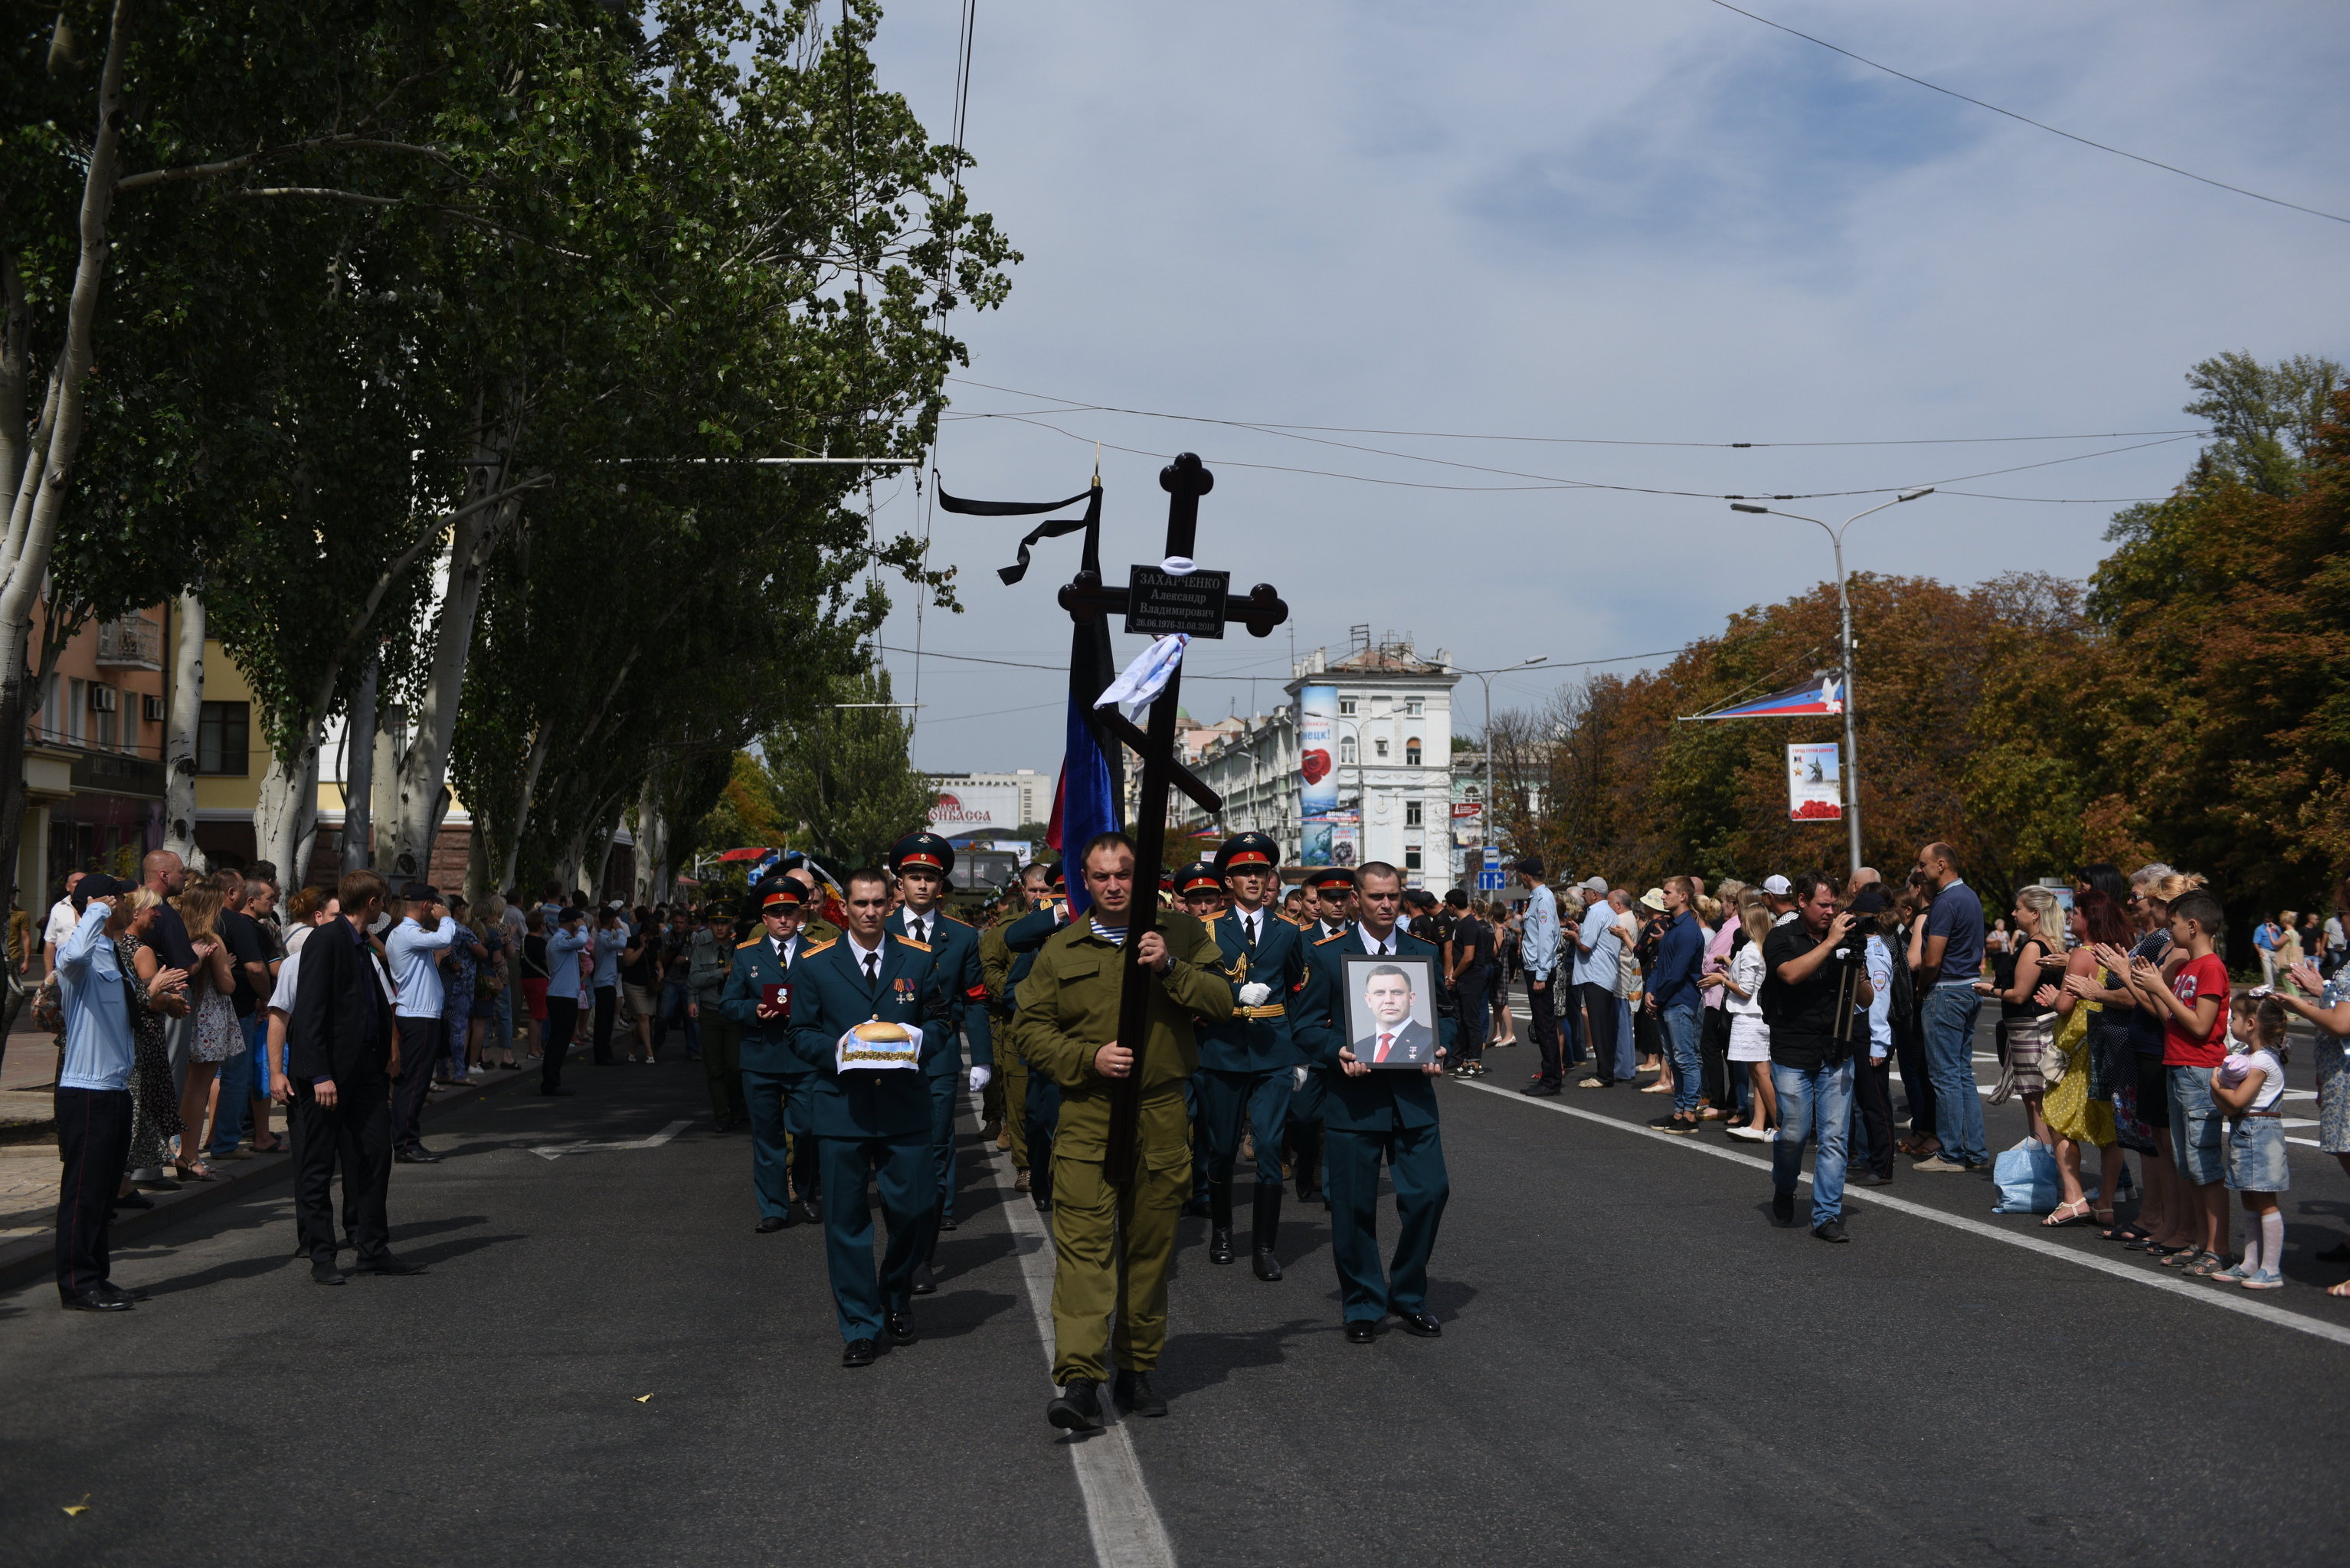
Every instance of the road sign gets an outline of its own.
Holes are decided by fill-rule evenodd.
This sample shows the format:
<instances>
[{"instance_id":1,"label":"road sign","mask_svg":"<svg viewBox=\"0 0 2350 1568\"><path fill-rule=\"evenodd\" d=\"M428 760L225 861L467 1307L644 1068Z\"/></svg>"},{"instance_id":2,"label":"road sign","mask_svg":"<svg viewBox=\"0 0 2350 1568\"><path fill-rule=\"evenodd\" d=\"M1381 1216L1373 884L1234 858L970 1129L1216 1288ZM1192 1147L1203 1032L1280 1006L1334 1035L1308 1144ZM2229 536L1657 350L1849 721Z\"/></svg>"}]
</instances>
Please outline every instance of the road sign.
<instances>
[{"instance_id":1,"label":"road sign","mask_svg":"<svg viewBox=\"0 0 2350 1568\"><path fill-rule=\"evenodd\" d=\"M1497 846L1487 845L1482 849L1482 863L1485 869L1490 871L1499 867L1501 863L1501 856Z\"/></svg>"},{"instance_id":2,"label":"road sign","mask_svg":"<svg viewBox=\"0 0 2350 1568\"><path fill-rule=\"evenodd\" d=\"M1500 891L1506 888L1506 875L1496 869L1480 870L1477 885L1480 891Z\"/></svg>"}]
</instances>

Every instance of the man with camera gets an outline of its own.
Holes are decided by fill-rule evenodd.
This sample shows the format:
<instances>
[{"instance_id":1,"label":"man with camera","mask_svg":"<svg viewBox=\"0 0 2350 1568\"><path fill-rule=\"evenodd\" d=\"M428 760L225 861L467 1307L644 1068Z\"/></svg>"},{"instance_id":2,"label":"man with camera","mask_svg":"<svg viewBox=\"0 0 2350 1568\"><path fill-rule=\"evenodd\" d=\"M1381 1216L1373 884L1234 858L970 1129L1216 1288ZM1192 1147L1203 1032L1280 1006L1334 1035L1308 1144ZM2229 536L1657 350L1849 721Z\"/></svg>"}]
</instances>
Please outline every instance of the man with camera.
<instances>
[{"instance_id":1,"label":"man with camera","mask_svg":"<svg viewBox=\"0 0 2350 1568\"><path fill-rule=\"evenodd\" d=\"M1874 993L1866 971L1865 944L1851 913L1836 911L1837 882L1824 873L1806 872L1792 884L1794 919L1773 929L1762 946L1766 973L1760 997L1770 1033L1773 1085L1778 1100L1779 1133L1773 1152L1773 1221L1783 1228L1795 1223L1794 1194L1806 1137L1816 1138L1811 1233L1825 1242L1847 1241L1841 1215L1853 1089L1853 1043L1866 1027L1866 1010Z\"/></svg>"}]
</instances>

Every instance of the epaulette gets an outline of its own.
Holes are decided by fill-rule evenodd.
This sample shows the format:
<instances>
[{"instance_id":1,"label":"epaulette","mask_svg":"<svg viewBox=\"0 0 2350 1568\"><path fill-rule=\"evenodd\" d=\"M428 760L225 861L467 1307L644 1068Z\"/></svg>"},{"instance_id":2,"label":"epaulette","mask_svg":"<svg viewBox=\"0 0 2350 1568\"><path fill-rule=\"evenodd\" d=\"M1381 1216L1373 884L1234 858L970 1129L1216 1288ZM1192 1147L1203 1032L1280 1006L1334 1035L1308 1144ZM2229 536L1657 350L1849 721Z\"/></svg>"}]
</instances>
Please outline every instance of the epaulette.
<instances>
[{"instance_id":1,"label":"epaulette","mask_svg":"<svg viewBox=\"0 0 2350 1568\"><path fill-rule=\"evenodd\" d=\"M1344 931L1339 931L1317 940L1315 944L1316 947L1338 940L1350 933Z\"/></svg>"},{"instance_id":2,"label":"epaulette","mask_svg":"<svg viewBox=\"0 0 2350 1568\"><path fill-rule=\"evenodd\" d=\"M894 939L898 943L927 953L932 950L930 944L898 934Z\"/></svg>"},{"instance_id":3,"label":"epaulette","mask_svg":"<svg viewBox=\"0 0 2350 1568\"><path fill-rule=\"evenodd\" d=\"M947 922L960 926L967 929L976 929L969 922L964 921L949 914L941 913L938 918Z\"/></svg>"},{"instance_id":4,"label":"epaulette","mask_svg":"<svg viewBox=\"0 0 2350 1568\"><path fill-rule=\"evenodd\" d=\"M736 950L741 950L754 946L765 940L764 933L738 943Z\"/></svg>"},{"instance_id":5,"label":"epaulette","mask_svg":"<svg viewBox=\"0 0 2350 1568\"><path fill-rule=\"evenodd\" d=\"M833 939L804 948L800 950L799 957L805 959L825 951L837 945L837 939Z\"/></svg>"}]
</instances>

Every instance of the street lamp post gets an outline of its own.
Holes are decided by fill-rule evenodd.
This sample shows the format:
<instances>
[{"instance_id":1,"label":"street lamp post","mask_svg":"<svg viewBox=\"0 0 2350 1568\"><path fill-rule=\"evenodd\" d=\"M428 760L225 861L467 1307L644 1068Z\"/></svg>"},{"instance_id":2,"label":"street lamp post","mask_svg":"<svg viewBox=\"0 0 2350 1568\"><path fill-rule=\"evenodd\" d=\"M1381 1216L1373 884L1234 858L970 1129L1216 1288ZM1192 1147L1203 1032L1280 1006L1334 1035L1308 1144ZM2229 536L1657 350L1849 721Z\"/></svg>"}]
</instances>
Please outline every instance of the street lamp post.
<instances>
[{"instance_id":1,"label":"street lamp post","mask_svg":"<svg viewBox=\"0 0 2350 1568\"><path fill-rule=\"evenodd\" d=\"M1484 732L1482 749L1485 755L1485 787L1481 833L1484 843L1492 843L1497 817L1494 801L1493 748L1491 723L1490 677L1520 670L1547 662L1547 656L1534 656L1509 666L1482 670L1461 670L1457 673L1477 676L1482 691Z\"/></svg>"},{"instance_id":2,"label":"street lamp post","mask_svg":"<svg viewBox=\"0 0 2350 1568\"><path fill-rule=\"evenodd\" d=\"M1851 611L1842 553L1842 537L1852 524L1874 513L1935 493L1931 486L1908 493L1850 516L1841 525L1832 526L1820 519L1787 513L1764 506L1733 503L1731 510L1742 513L1773 514L1814 523L1829 534L1834 552L1841 623L1840 645L1844 730L1846 817L1850 870L1856 873L1862 863L1861 835Z\"/></svg>"}]
</instances>

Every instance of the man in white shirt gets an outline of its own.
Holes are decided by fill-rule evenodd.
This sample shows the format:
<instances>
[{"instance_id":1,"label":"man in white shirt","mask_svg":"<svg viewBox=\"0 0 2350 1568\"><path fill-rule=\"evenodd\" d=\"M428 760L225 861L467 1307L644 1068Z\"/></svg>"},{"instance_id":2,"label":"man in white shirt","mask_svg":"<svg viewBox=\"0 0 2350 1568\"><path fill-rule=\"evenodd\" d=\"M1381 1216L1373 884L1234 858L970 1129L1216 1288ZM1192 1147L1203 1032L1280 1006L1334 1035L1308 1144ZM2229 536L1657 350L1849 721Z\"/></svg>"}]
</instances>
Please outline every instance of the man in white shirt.
<instances>
[{"instance_id":1,"label":"man in white shirt","mask_svg":"<svg viewBox=\"0 0 2350 1568\"><path fill-rule=\"evenodd\" d=\"M453 943L459 928L445 913L437 888L417 881L404 890L408 911L385 936L385 950L398 993L395 1010L400 1035L400 1071L393 1091L393 1158L397 1163L437 1163L441 1158L425 1147L421 1141L421 1116L442 1047L443 988L438 963L441 954Z\"/></svg>"},{"instance_id":2,"label":"man in white shirt","mask_svg":"<svg viewBox=\"0 0 2350 1568\"><path fill-rule=\"evenodd\" d=\"M48 911L44 932L44 979L57 971L58 948L77 928L81 917L72 905L72 895L85 874L76 870L66 877L61 895Z\"/></svg>"}]
</instances>

